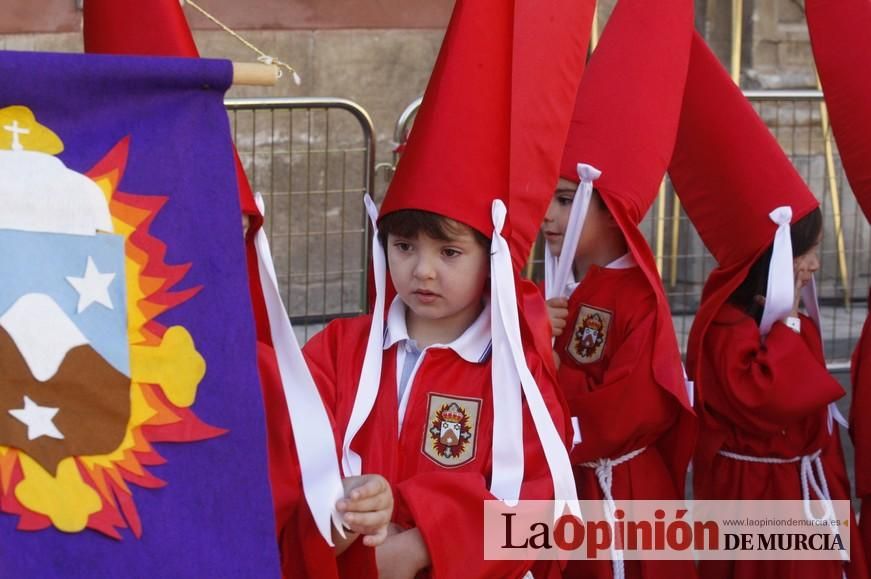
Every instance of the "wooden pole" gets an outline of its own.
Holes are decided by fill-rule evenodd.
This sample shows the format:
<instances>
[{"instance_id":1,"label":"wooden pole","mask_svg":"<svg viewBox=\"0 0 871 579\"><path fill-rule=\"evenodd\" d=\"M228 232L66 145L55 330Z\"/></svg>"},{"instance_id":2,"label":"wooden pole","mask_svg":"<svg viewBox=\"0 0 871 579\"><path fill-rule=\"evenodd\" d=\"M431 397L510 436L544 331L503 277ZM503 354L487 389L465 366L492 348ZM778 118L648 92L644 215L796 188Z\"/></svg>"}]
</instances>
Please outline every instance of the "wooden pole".
<instances>
[{"instance_id":1,"label":"wooden pole","mask_svg":"<svg viewBox=\"0 0 871 579\"><path fill-rule=\"evenodd\" d=\"M252 63L241 63L233 62L233 85L260 86L275 86L279 77L279 71L278 67L272 64Z\"/></svg>"}]
</instances>

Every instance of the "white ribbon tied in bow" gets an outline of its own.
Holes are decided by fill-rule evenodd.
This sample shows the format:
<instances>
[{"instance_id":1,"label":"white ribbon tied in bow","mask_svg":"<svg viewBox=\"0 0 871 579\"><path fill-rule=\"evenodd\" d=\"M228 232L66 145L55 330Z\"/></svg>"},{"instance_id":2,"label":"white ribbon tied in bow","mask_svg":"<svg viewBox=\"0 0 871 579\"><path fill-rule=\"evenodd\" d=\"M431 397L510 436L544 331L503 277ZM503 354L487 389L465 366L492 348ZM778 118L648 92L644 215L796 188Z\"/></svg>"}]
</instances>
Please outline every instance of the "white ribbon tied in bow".
<instances>
[{"instance_id":1,"label":"white ribbon tied in bow","mask_svg":"<svg viewBox=\"0 0 871 579\"><path fill-rule=\"evenodd\" d=\"M304 496L320 534L332 546L331 522L343 537L342 520L334 506L344 495L332 428L321 398L301 351L281 298L266 234L262 228L255 235L255 246L258 258L258 265L279 373L292 427L301 473ZM256 202L261 214L265 214L265 205L262 197L258 192Z\"/></svg>"},{"instance_id":2,"label":"white ribbon tied in bow","mask_svg":"<svg viewBox=\"0 0 871 579\"><path fill-rule=\"evenodd\" d=\"M493 431L501 435L493 437L491 491L496 497L513 506L519 498L523 475L524 456L523 449L522 394L525 398L549 468L554 488L555 509L554 518L563 515L566 508L576 517L582 518L571 463L562 438L556 428L538 387L526 363L521 337L513 270L508 242L502 235L507 213L504 203L497 199L492 204L493 233L491 249L492 364L492 379L494 414Z\"/></svg>"},{"instance_id":3,"label":"white ribbon tied in bow","mask_svg":"<svg viewBox=\"0 0 871 579\"><path fill-rule=\"evenodd\" d=\"M768 215L774 223L778 225L774 241L767 285L766 298L759 330L763 337L769 333L774 323L787 317L792 311L795 298L795 274L793 264L794 259L790 231L790 224L793 212L789 206L781 206ZM802 290L802 299L809 315L816 325L821 328L818 300L815 280L812 276L810 281ZM830 403L828 410L828 430L832 432L834 420L847 429L848 423L834 402Z\"/></svg>"},{"instance_id":4,"label":"white ribbon tied in bow","mask_svg":"<svg viewBox=\"0 0 871 579\"><path fill-rule=\"evenodd\" d=\"M788 206L782 206L777 208L769 214L770 219L778 226L774 239L767 284L766 297L760 327L760 332L763 337L768 335L774 323L787 317L792 310L795 298L795 282L793 266L793 256L790 232L790 224L792 217L792 209Z\"/></svg>"},{"instance_id":5,"label":"white ribbon tied in bow","mask_svg":"<svg viewBox=\"0 0 871 579\"><path fill-rule=\"evenodd\" d=\"M592 196L593 182L601 176L601 171L590 165L579 163L577 167L579 179L579 184L574 196L559 258L554 257L546 244L545 249L545 294L547 299L559 297L567 297L571 293L568 289L575 255Z\"/></svg>"}]
</instances>

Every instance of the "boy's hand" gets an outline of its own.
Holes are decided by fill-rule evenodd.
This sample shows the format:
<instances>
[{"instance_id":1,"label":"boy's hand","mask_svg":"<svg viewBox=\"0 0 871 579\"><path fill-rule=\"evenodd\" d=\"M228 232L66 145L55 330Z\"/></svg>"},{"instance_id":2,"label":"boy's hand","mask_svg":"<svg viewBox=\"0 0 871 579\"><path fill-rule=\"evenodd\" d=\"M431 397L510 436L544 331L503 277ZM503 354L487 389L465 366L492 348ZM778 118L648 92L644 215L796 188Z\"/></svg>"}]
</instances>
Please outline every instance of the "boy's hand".
<instances>
[{"instance_id":1,"label":"boy's hand","mask_svg":"<svg viewBox=\"0 0 871 579\"><path fill-rule=\"evenodd\" d=\"M380 579L413 579L420 570L430 565L430 556L420 532L417 528L412 528L394 535L390 535L384 543L376 549L376 559Z\"/></svg>"},{"instance_id":2,"label":"boy's hand","mask_svg":"<svg viewBox=\"0 0 871 579\"><path fill-rule=\"evenodd\" d=\"M346 496L335 505L339 513L343 515L344 525L350 529L352 533L364 535L363 540L364 545L374 547L383 543L387 536L393 509L393 495L389 484L384 477L374 474L343 478L343 484Z\"/></svg>"},{"instance_id":3,"label":"boy's hand","mask_svg":"<svg viewBox=\"0 0 871 579\"><path fill-rule=\"evenodd\" d=\"M568 314L568 300L565 298L552 298L546 301L549 316L551 323L553 336L556 337L562 334L566 326L566 321Z\"/></svg>"}]
</instances>

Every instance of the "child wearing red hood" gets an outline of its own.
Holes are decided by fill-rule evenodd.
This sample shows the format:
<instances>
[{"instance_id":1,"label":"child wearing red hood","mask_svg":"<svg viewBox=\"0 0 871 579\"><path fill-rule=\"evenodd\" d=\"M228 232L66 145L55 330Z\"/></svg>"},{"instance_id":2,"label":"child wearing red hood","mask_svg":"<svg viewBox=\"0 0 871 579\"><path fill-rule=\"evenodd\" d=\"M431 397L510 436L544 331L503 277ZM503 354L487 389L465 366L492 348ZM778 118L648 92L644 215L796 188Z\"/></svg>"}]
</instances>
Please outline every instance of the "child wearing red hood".
<instances>
[{"instance_id":1,"label":"child wearing red hood","mask_svg":"<svg viewBox=\"0 0 871 579\"><path fill-rule=\"evenodd\" d=\"M632 0L620 0L582 79L560 171L561 177L542 226L546 247L546 292L555 339L554 352L559 359L558 380L567 399L576 435L571 455L580 494L585 500L683 500L687 465L694 449L695 421L667 301L651 251L638 226L657 194L675 141L688 59L693 17L692 3L683 0L661 4ZM694 561L624 560L616 549L610 561L570 561L566 577L694 577Z\"/></svg>"},{"instance_id":2,"label":"child wearing red hood","mask_svg":"<svg viewBox=\"0 0 871 579\"><path fill-rule=\"evenodd\" d=\"M697 33L693 42L678 139L669 172L685 210L718 264L705 283L702 302L691 330L687 366L698 390L702 429L694 462L695 499L804 501L806 513L815 499L825 504L851 498L837 423L843 420L834 404L845 392L827 370L823 353L813 273L819 268L818 249L822 233L822 219L816 201L767 128ZM851 513L851 560L745 560L701 561L700 575L711 578L814 578L867 577L864 556Z\"/></svg>"}]
</instances>

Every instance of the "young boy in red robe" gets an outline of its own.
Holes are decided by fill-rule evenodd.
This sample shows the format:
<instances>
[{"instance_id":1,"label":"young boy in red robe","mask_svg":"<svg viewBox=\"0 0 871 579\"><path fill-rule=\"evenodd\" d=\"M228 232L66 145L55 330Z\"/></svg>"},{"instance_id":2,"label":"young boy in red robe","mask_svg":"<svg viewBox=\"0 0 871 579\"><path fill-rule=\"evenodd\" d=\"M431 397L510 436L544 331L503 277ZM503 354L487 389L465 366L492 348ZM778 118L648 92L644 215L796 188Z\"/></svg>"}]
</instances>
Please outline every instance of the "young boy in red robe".
<instances>
[{"instance_id":1,"label":"young boy in red robe","mask_svg":"<svg viewBox=\"0 0 871 579\"><path fill-rule=\"evenodd\" d=\"M381 473L391 484L396 502L390 537L374 551L353 545L338 559L341 573L351 576L414 577L521 577L533 567L533 561L484 560L484 500L557 499L575 502L576 493L567 452L568 420L556 385L550 348L534 334L547 323L544 304L515 274L508 240L512 238L505 200L508 196L514 2L458 0L410 139L376 220L372 203L368 208L376 229L373 257L377 298L372 315L334 321L305 345L304 355L336 426L345 474ZM534 577L559 576L556 562L543 562L534 567ZM392 287L385 287L387 269ZM566 119L572 102L567 98ZM391 289L397 296L386 301Z\"/></svg>"},{"instance_id":2,"label":"young boy in red robe","mask_svg":"<svg viewBox=\"0 0 871 579\"><path fill-rule=\"evenodd\" d=\"M705 283L702 302L691 330L687 367L698 388L702 429L694 464L695 498L726 500L849 500L850 493L836 420L840 416L832 403L845 393L825 367L813 281L822 222L817 202L767 128L698 34L694 36L677 144L669 172L688 216L719 264ZM701 561L700 576L715 578L813 578L866 577L864 554L851 516L850 560L759 560ZM810 315L799 313L800 300Z\"/></svg>"},{"instance_id":3,"label":"young boy in red robe","mask_svg":"<svg viewBox=\"0 0 871 579\"><path fill-rule=\"evenodd\" d=\"M844 169L859 206L867 219L871 222L871 147L868 142L871 131L871 103L867 97L871 92L871 79L868 75L855 73L858 67L871 65L871 40L867 33L871 25L871 4L865 0L838 0L832 1L806 0L806 14L815 61L826 100L826 105ZM867 317L863 329L852 358L851 373L853 393L850 414L850 430L855 450L856 495L862 499L862 510L860 518L863 546L866 553L871 552L871 419L871 317ZM869 288L869 304L871 304L871 288Z\"/></svg>"},{"instance_id":4,"label":"young boy in red robe","mask_svg":"<svg viewBox=\"0 0 871 579\"><path fill-rule=\"evenodd\" d=\"M692 2L680 1L663 5L635 0L622 0L617 5L582 80L562 164L560 180L541 229L547 242L546 289L555 338L554 351L559 358L559 385L566 396L576 431L572 458L580 496L587 500L683 499L687 465L692 453L695 425L668 306L651 251L637 226L658 193L676 135L692 29ZM616 550L611 561L570 561L566 577L694 577L693 561L624 561Z\"/></svg>"}]
</instances>

